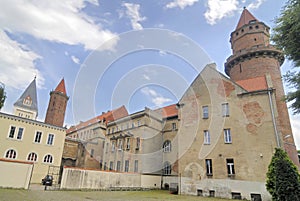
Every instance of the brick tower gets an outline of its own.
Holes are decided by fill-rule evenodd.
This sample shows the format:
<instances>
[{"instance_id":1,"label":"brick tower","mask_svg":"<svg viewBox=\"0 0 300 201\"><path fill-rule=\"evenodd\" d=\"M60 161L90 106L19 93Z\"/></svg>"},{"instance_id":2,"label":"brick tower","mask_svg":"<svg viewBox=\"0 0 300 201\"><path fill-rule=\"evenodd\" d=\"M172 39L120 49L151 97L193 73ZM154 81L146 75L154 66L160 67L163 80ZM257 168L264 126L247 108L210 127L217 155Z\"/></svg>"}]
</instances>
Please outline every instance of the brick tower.
<instances>
[{"instance_id":1,"label":"brick tower","mask_svg":"<svg viewBox=\"0 0 300 201\"><path fill-rule=\"evenodd\" d=\"M270 88L270 92L274 93L276 105L274 107L275 113L278 114L276 121L276 125L280 141L279 145L286 150L289 156L295 164L299 166L299 162L290 124L289 116L286 104L282 99L284 96L284 91L281 76L280 67L284 60L284 56L282 52L271 45L270 44L270 40L269 27L262 22L258 21L245 7L235 30L231 34L230 42L231 42L232 55L227 60L225 64L225 73L234 81L238 81L263 76L270 75L273 87Z\"/></svg>"},{"instance_id":2,"label":"brick tower","mask_svg":"<svg viewBox=\"0 0 300 201\"><path fill-rule=\"evenodd\" d=\"M67 102L69 98L66 93L65 84L64 79L62 79L58 85L55 90L50 92L50 98L48 107L45 120L45 123L51 124L53 125L62 127L64 123L65 112L66 110Z\"/></svg>"}]
</instances>

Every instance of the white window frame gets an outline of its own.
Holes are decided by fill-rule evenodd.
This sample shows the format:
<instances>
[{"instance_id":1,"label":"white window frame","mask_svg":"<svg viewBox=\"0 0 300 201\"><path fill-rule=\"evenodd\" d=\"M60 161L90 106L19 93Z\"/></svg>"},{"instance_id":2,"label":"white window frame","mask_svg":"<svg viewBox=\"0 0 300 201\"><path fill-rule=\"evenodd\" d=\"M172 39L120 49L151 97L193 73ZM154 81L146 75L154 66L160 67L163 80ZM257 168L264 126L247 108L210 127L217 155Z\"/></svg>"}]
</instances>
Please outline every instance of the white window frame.
<instances>
[{"instance_id":1,"label":"white window frame","mask_svg":"<svg viewBox=\"0 0 300 201\"><path fill-rule=\"evenodd\" d=\"M30 152L27 157L27 161L37 162L38 160L38 155L34 152Z\"/></svg>"},{"instance_id":2,"label":"white window frame","mask_svg":"<svg viewBox=\"0 0 300 201\"><path fill-rule=\"evenodd\" d=\"M229 176L231 175L235 175L234 160L235 159L229 158L227 159L226 160L227 172ZM229 160L232 160L232 162L229 162Z\"/></svg>"},{"instance_id":3,"label":"white window frame","mask_svg":"<svg viewBox=\"0 0 300 201\"><path fill-rule=\"evenodd\" d=\"M126 143L126 150L130 150L130 138L127 138Z\"/></svg>"},{"instance_id":4,"label":"white window frame","mask_svg":"<svg viewBox=\"0 0 300 201\"><path fill-rule=\"evenodd\" d=\"M13 149L10 149L5 152L5 156L4 157L8 159L16 159L17 157L17 151Z\"/></svg>"},{"instance_id":5,"label":"white window frame","mask_svg":"<svg viewBox=\"0 0 300 201\"><path fill-rule=\"evenodd\" d=\"M47 139L47 145L54 145L54 138L55 138L54 134L50 133L49 132ZM50 137L51 136L53 137Z\"/></svg>"},{"instance_id":6,"label":"white window frame","mask_svg":"<svg viewBox=\"0 0 300 201\"><path fill-rule=\"evenodd\" d=\"M203 131L204 137L204 142L202 142L206 145L212 144L211 143L211 138L209 130L205 130Z\"/></svg>"},{"instance_id":7,"label":"white window frame","mask_svg":"<svg viewBox=\"0 0 300 201\"><path fill-rule=\"evenodd\" d=\"M230 114L229 105L228 103L223 103L222 106L222 116L225 117L229 117Z\"/></svg>"},{"instance_id":8,"label":"white window frame","mask_svg":"<svg viewBox=\"0 0 300 201\"><path fill-rule=\"evenodd\" d=\"M228 144L231 144L232 142L231 130L229 129L224 129L224 142Z\"/></svg>"},{"instance_id":9,"label":"white window frame","mask_svg":"<svg viewBox=\"0 0 300 201\"><path fill-rule=\"evenodd\" d=\"M139 164L138 160L135 160L134 163L134 172L136 172L137 174L138 170L138 164Z\"/></svg>"},{"instance_id":10,"label":"white window frame","mask_svg":"<svg viewBox=\"0 0 300 201\"><path fill-rule=\"evenodd\" d=\"M209 117L209 108L206 104L205 106L202 106L202 118L204 119L208 119Z\"/></svg>"},{"instance_id":11,"label":"white window frame","mask_svg":"<svg viewBox=\"0 0 300 201\"><path fill-rule=\"evenodd\" d=\"M22 140L24 132L25 129L23 127L19 127L18 130L16 138L18 140ZM22 131L20 134L21 129Z\"/></svg>"},{"instance_id":12,"label":"white window frame","mask_svg":"<svg viewBox=\"0 0 300 201\"><path fill-rule=\"evenodd\" d=\"M34 139L34 143L41 143L43 134L42 131L36 131L35 134ZM40 137L38 139L40 140L37 141L37 137L38 133L40 133Z\"/></svg>"},{"instance_id":13,"label":"white window frame","mask_svg":"<svg viewBox=\"0 0 300 201\"><path fill-rule=\"evenodd\" d=\"M212 163L212 159L205 159L206 167L206 175L208 176L212 176L213 174Z\"/></svg>"},{"instance_id":14,"label":"white window frame","mask_svg":"<svg viewBox=\"0 0 300 201\"><path fill-rule=\"evenodd\" d=\"M8 134L8 138L13 139L15 136L15 132L16 134L17 127L13 125L9 125L11 126L8 128L10 128ZM12 134L12 135L11 137L12 128L14 128L14 130Z\"/></svg>"},{"instance_id":15,"label":"white window frame","mask_svg":"<svg viewBox=\"0 0 300 201\"><path fill-rule=\"evenodd\" d=\"M129 172L129 160L125 160L125 165L124 172Z\"/></svg>"},{"instance_id":16,"label":"white window frame","mask_svg":"<svg viewBox=\"0 0 300 201\"><path fill-rule=\"evenodd\" d=\"M50 154L46 154L43 159L43 162L46 163L52 164L54 160L52 155Z\"/></svg>"},{"instance_id":17,"label":"white window frame","mask_svg":"<svg viewBox=\"0 0 300 201\"><path fill-rule=\"evenodd\" d=\"M171 141L170 140L166 140L163 144L163 152L167 153L171 152Z\"/></svg>"},{"instance_id":18,"label":"white window frame","mask_svg":"<svg viewBox=\"0 0 300 201\"><path fill-rule=\"evenodd\" d=\"M171 175L172 171L172 167L170 163L167 161L164 163L163 174L166 175Z\"/></svg>"}]
</instances>

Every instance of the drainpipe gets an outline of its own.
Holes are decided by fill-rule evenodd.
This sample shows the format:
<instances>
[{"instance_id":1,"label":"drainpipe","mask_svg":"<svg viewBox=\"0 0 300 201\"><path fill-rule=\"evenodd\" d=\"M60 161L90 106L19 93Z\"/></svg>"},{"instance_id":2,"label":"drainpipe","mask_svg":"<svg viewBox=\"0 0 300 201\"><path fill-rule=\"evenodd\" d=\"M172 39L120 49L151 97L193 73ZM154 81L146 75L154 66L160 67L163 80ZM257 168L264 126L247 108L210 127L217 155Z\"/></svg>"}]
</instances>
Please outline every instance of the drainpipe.
<instances>
[{"instance_id":1,"label":"drainpipe","mask_svg":"<svg viewBox=\"0 0 300 201\"><path fill-rule=\"evenodd\" d=\"M272 99L271 92L274 90L272 89L268 89L268 94L270 106L272 119L274 129L277 145L277 147L281 147L280 143L280 139L278 133L276 122L275 117L273 105L273 101Z\"/></svg>"}]
</instances>

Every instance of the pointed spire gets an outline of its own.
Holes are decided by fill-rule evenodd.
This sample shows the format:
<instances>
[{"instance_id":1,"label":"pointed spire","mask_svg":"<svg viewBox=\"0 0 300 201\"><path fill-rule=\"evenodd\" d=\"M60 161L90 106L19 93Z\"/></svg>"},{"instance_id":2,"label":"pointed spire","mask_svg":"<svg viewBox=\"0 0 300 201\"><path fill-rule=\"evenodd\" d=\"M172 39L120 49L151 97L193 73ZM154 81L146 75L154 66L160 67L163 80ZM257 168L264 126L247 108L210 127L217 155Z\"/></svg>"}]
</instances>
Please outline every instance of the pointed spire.
<instances>
[{"instance_id":1,"label":"pointed spire","mask_svg":"<svg viewBox=\"0 0 300 201\"><path fill-rule=\"evenodd\" d=\"M19 98L14 104L15 107L19 107L28 109L29 110L35 111L37 114L38 108L37 98L36 83L36 77L25 90L23 93Z\"/></svg>"},{"instance_id":2,"label":"pointed spire","mask_svg":"<svg viewBox=\"0 0 300 201\"><path fill-rule=\"evenodd\" d=\"M64 77L57 86L55 90L53 91L60 92L66 95L66 91L65 86Z\"/></svg>"},{"instance_id":3,"label":"pointed spire","mask_svg":"<svg viewBox=\"0 0 300 201\"><path fill-rule=\"evenodd\" d=\"M248 24L253 21L258 21L246 8L245 6L244 9L242 13L236 28L236 30L247 24Z\"/></svg>"}]
</instances>

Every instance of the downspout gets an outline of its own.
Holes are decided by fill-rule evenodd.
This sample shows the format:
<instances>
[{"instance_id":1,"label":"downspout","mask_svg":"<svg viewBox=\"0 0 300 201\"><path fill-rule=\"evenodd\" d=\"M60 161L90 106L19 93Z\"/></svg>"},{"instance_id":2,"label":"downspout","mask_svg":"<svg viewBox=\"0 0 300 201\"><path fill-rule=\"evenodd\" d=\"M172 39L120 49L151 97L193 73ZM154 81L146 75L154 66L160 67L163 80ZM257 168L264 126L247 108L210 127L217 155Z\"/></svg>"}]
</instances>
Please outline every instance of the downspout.
<instances>
[{"instance_id":1,"label":"downspout","mask_svg":"<svg viewBox=\"0 0 300 201\"><path fill-rule=\"evenodd\" d=\"M276 122L275 117L273 105L273 101L272 99L271 92L274 90L272 89L268 89L268 94L270 106L272 119L274 129L277 145L277 147L281 147L280 143L280 139L278 133Z\"/></svg>"}]
</instances>

